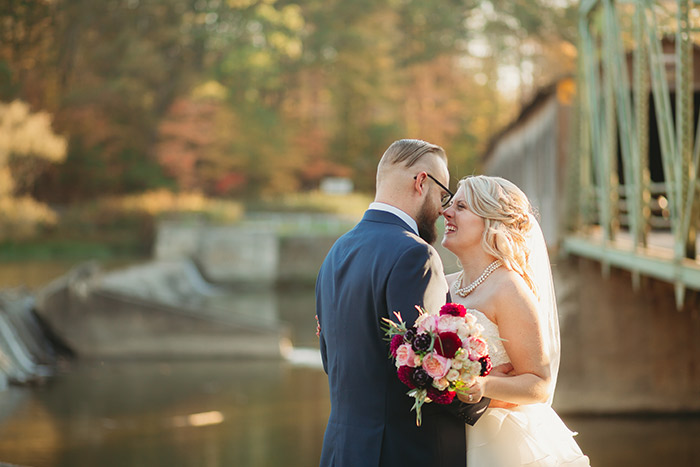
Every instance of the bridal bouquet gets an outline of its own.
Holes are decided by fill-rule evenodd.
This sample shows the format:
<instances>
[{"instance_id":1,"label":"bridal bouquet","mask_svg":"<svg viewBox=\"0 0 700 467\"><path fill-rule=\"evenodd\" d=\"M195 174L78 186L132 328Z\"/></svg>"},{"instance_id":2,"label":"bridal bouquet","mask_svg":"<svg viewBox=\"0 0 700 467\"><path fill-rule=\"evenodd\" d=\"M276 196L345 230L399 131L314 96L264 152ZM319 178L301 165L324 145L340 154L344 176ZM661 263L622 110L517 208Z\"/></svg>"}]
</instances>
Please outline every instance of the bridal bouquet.
<instances>
[{"instance_id":1,"label":"bridal bouquet","mask_svg":"<svg viewBox=\"0 0 700 467\"><path fill-rule=\"evenodd\" d=\"M416 422L419 427L422 421L421 408L424 403L435 402L439 404L450 404L458 391L464 390L474 384L476 377L486 375L492 370L486 341L480 336L484 328L476 322L474 315L467 313L464 306L453 303L448 303L440 309L439 315L431 314L418 306L419 316L412 327L408 327L401 317L400 313L394 312L398 322L385 318L385 332L390 344L390 356L394 359L399 380L411 389L406 393L416 400L411 410L416 410Z\"/></svg>"}]
</instances>

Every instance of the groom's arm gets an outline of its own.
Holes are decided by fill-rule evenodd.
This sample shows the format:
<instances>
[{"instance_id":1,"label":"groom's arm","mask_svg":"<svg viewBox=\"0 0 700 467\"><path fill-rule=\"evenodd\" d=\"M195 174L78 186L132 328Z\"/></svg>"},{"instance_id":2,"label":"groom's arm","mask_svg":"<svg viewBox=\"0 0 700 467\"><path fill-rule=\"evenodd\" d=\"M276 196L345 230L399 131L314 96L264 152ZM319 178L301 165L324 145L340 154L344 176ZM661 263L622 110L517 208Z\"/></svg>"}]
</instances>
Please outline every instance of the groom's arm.
<instances>
[{"instance_id":1,"label":"groom's arm","mask_svg":"<svg viewBox=\"0 0 700 467\"><path fill-rule=\"evenodd\" d=\"M479 402L472 404L468 404L460 401L459 399L455 398L451 405L444 406L448 411L459 418L465 423L473 426L483 414L488 407L491 400L484 397Z\"/></svg>"},{"instance_id":2,"label":"groom's arm","mask_svg":"<svg viewBox=\"0 0 700 467\"><path fill-rule=\"evenodd\" d=\"M412 326L418 315L416 305L423 307L429 312L436 313L442 307L447 290L447 285L442 272L442 264L436 251L427 244L416 243L414 246L404 252L394 265L387 281L386 294L387 311L390 319L395 320L393 312L400 312L407 326Z\"/></svg>"}]
</instances>

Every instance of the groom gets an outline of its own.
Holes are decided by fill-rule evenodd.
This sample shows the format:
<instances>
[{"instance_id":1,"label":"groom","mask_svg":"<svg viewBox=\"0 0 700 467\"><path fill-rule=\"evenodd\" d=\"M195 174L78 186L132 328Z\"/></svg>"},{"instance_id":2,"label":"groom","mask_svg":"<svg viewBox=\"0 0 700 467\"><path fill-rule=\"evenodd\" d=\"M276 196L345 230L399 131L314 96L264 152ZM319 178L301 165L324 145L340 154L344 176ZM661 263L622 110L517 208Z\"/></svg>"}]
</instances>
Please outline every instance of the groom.
<instances>
[{"instance_id":1,"label":"groom","mask_svg":"<svg viewBox=\"0 0 700 467\"><path fill-rule=\"evenodd\" d=\"M416 427L413 399L406 395L408 388L398 380L381 327L383 318L394 317L393 312L398 311L410 327L418 315L416 304L434 313L445 303L448 290L439 256L431 245L437 238L435 222L453 196L448 189L449 177L445 152L441 147L419 140L398 140L388 148L379 162L376 181L376 197L359 224L334 244L321 267L316 284L316 308L320 326L320 345L324 368L328 375L331 399L331 412L325 433L320 465L324 467L392 466L396 467L466 465L465 422L473 424L488 404L488 398L470 406L456 401L452 406L440 406L434 403L423 405L422 427Z\"/></svg>"}]
</instances>

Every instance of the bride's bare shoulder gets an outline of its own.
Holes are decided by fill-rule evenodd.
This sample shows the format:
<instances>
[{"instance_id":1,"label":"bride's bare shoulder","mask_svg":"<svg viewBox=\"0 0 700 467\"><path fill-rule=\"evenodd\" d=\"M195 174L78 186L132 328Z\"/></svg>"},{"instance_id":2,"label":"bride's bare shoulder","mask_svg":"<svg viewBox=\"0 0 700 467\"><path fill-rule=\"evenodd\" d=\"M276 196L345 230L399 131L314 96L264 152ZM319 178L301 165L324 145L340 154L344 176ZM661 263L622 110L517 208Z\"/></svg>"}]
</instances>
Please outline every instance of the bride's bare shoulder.
<instances>
[{"instance_id":1,"label":"bride's bare shoulder","mask_svg":"<svg viewBox=\"0 0 700 467\"><path fill-rule=\"evenodd\" d=\"M493 289L494 291L492 299L498 305L497 308L508 310L534 310L537 299L533 292L528 286L523 277L513 271L505 270L494 280Z\"/></svg>"}]
</instances>

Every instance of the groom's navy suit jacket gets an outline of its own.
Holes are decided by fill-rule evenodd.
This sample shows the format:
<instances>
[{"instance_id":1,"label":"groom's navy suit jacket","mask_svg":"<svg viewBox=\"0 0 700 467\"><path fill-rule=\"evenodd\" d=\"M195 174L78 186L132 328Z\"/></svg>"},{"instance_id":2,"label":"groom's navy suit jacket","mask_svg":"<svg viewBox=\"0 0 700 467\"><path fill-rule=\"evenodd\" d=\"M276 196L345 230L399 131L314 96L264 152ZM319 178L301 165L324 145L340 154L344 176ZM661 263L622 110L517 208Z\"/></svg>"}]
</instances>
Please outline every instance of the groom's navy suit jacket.
<instances>
[{"instance_id":1,"label":"groom's navy suit jacket","mask_svg":"<svg viewBox=\"0 0 700 467\"><path fill-rule=\"evenodd\" d=\"M338 240L330 250L320 270L316 286L316 307L321 329L320 345L324 368L328 376L331 399L331 412L325 434L320 464L324 467L418 466L422 467L466 465L465 421L473 423L469 416L480 407L462 405L463 419L443 406L433 403L423 405L422 427L416 427L416 412L411 410L413 399L405 394L409 389L398 380L395 366L389 358L389 347L382 329L382 318L396 319L393 312L399 312L410 327L418 315L415 305L423 306L435 313L446 300L447 289L440 260L435 250L412 232L404 222L392 213L368 209L360 223Z\"/></svg>"}]
</instances>

